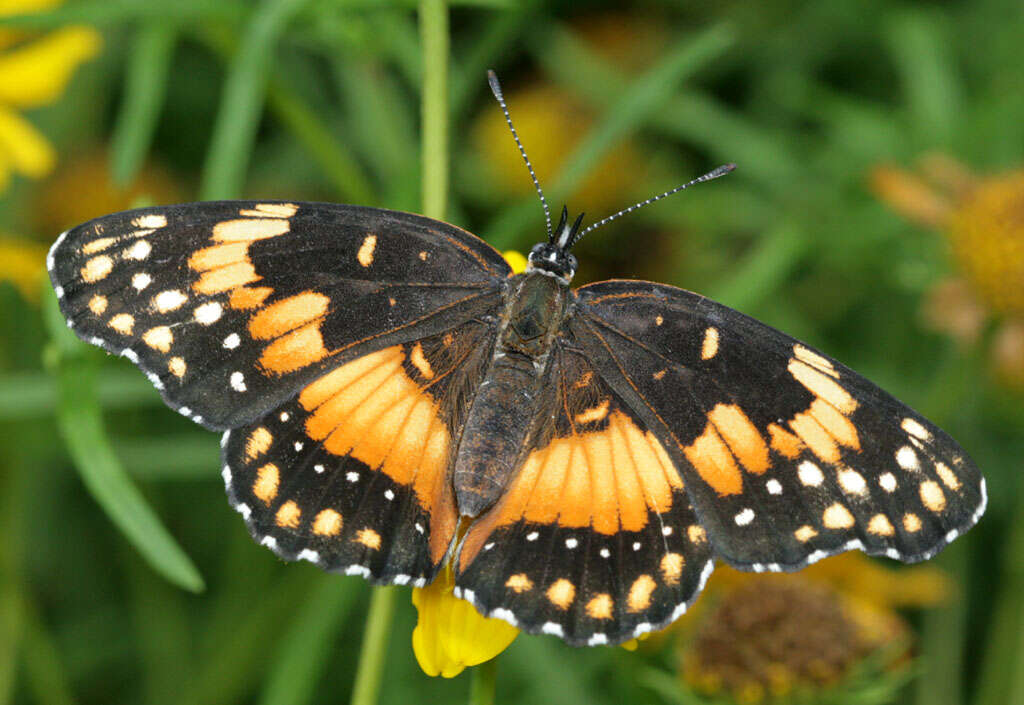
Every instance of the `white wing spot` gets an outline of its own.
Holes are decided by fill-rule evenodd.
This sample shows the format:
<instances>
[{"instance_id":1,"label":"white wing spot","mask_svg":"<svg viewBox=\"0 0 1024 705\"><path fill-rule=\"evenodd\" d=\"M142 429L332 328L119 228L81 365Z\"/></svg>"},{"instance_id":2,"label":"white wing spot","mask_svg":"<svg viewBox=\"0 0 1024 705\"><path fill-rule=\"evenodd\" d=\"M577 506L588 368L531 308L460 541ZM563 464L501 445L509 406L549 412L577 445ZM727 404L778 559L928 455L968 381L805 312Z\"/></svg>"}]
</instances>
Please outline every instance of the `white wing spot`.
<instances>
[{"instance_id":1,"label":"white wing spot","mask_svg":"<svg viewBox=\"0 0 1024 705\"><path fill-rule=\"evenodd\" d=\"M807 486L818 486L823 482L824 478L823 473L817 465L808 461L803 461L798 468L798 476L801 482Z\"/></svg>"},{"instance_id":2,"label":"white wing spot","mask_svg":"<svg viewBox=\"0 0 1024 705\"><path fill-rule=\"evenodd\" d=\"M783 493L783 488L780 482L776 479L771 479L766 482L766 488L770 494L775 495L779 495Z\"/></svg>"},{"instance_id":3,"label":"white wing spot","mask_svg":"<svg viewBox=\"0 0 1024 705\"><path fill-rule=\"evenodd\" d=\"M851 494L862 494L867 490L866 482L861 474L851 469L847 468L838 471L838 482L844 491Z\"/></svg>"},{"instance_id":4,"label":"white wing spot","mask_svg":"<svg viewBox=\"0 0 1024 705\"><path fill-rule=\"evenodd\" d=\"M145 259L150 253L152 248L149 242L145 240L139 240L125 251L124 255L126 258L139 261Z\"/></svg>"},{"instance_id":5,"label":"white wing spot","mask_svg":"<svg viewBox=\"0 0 1024 705\"><path fill-rule=\"evenodd\" d=\"M534 541L539 537L539 533L535 531L531 532L525 537L527 541L531 541L530 542Z\"/></svg>"},{"instance_id":6,"label":"white wing spot","mask_svg":"<svg viewBox=\"0 0 1024 705\"><path fill-rule=\"evenodd\" d=\"M321 474L325 471L325 467L321 464L318 464L314 465L314 471L319 474Z\"/></svg>"},{"instance_id":7,"label":"white wing spot","mask_svg":"<svg viewBox=\"0 0 1024 705\"><path fill-rule=\"evenodd\" d=\"M244 392L248 389L244 380L244 375L239 371L235 371L230 376L229 381L231 388L238 392Z\"/></svg>"},{"instance_id":8,"label":"white wing spot","mask_svg":"<svg viewBox=\"0 0 1024 705\"><path fill-rule=\"evenodd\" d=\"M599 553L602 558L609 558L611 554L608 548L603 548L601 549L600 549Z\"/></svg>"},{"instance_id":9,"label":"white wing spot","mask_svg":"<svg viewBox=\"0 0 1024 705\"><path fill-rule=\"evenodd\" d=\"M632 543L632 547L634 551L639 551L642 545L639 541Z\"/></svg>"},{"instance_id":10,"label":"white wing spot","mask_svg":"<svg viewBox=\"0 0 1024 705\"><path fill-rule=\"evenodd\" d=\"M578 545L578 540L575 538L570 538L565 540L565 546L570 549L575 549Z\"/></svg>"},{"instance_id":11,"label":"white wing spot","mask_svg":"<svg viewBox=\"0 0 1024 705\"><path fill-rule=\"evenodd\" d=\"M553 622L547 622L543 624L541 629L542 633L554 635L563 638L564 634L562 626Z\"/></svg>"},{"instance_id":12,"label":"white wing spot","mask_svg":"<svg viewBox=\"0 0 1024 705\"><path fill-rule=\"evenodd\" d=\"M878 481L881 488L887 492L894 492L897 487L897 482L895 476L890 472L886 472L881 475Z\"/></svg>"},{"instance_id":13,"label":"white wing spot","mask_svg":"<svg viewBox=\"0 0 1024 705\"><path fill-rule=\"evenodd\" d=\"M210 325L220 319L223 313L223 309L220 303L214 301L205 303L197 307L194 311L194 317L196 321L203 325Z\"/></svg>"},{"instance_id":14,"label":"white wing spot","mask_svg":"<svg viewBox=\"0 0 1024 705\"><path fill-rule=\"evenodd\" d=\"M915 471L920 469L919 462L917 455L910 446L903 446L897 450L895 455L898 465L905 470L910 471Z\"/></svg>"},{"instance_id":15,"label":"white wing spot","mask_svg":"<svg viewBox=\"0 0 1024 705\"><path fill-rule=\"evenodd\" d=\"M134 274L131 281L132 285L136 290L141 291L147 287L152 281L152 279L148 273L142 272Z\"/></svg>"},{"instance_id":16,"label":"white wing spot","mask_svg":"<svg viewBox=\"0 0 1024 705\"><path fill-rule=\"evenodd\" d=\"M288 412L282 412L279 416L280 421L282 422L286 422L289 420L290 416Z\"/></svg>"},{"instance_id":17,"label":"white wing spot","mask_svg":"<svg viewBox=\"0 0 1024 705\"><path fill-rule=\"evenodd\" d=\"M663 536L670 536L673 532L673 528L670 526L666 526L662 528L662 532Z\"/></svg>"},{"instance_id":18,"label":"white wing spot","mask_svg":"<svg viewBox=\"0 0 1024 705\"><path fill-rule=\"evenodd\" d=\"M349 482L356 483L359 479L359 475L356 471L351 471L346 474L346 478Z\"/></svg>"},{"instance_id":19,"label":"white wing spot","mask_svg":"<svg viewBox=\"0 0 1024 705\"><path fill-rule=\"evenodd\" d=\"M304 446L304 444L300 441L295 441L293 445L294 448L297 452L302 450Z\"/></svg>"},{"instance_id":20,"label":"white wing spot","mask_svg":"<svg viewBox=\"0 0 1024 705\"><path fill-rule=\"evenodd\" d=\"M384 493L385 498L390 501L394 499L394 493L391 489L387 489Z\"/></svg>"},{"instance_id":21,"label":"white wing spot","mask_svg":"<svg viewBox=\"0 0 1024 705\"><path fill-rule=\"evenodd\" d=\"M166 313L180 308L187 300L187 296L178 289L162 291L153 298L153 304L160 313Z\"/></svg>"},{"instance_id":22,"label":"white wing spot","mask_svg":"<svg viewBox=\"0 0 1024 705\"><path fill-rule=\"evenodd\" d=\"M234 349L238 347L240 343L240 336L236 333L232 333L224 339L222 346L226 349Z\"/></svg>"},{"instance_id":23,"label":"white wing spot","mask_svg":"<svg viewBox=\"0 0 1024 705\"><path fill-rule=\"evenodd\" d=\"M745 508L734 516L735 523L739 526L744 526L748 525L753 521L755 514L753 510L749 508Z\"/></svg>"}]
</instances>

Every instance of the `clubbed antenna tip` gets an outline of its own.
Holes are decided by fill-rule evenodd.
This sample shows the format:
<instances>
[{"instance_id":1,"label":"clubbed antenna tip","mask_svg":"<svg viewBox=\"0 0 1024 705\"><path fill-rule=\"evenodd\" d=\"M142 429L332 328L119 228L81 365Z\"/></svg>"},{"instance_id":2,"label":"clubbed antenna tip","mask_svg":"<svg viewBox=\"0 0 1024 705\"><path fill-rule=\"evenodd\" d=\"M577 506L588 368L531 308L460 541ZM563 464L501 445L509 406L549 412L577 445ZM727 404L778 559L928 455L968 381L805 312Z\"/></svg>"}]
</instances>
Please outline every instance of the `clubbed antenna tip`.
<instances>
[{"instance_id":1,"label":"clubbed antenna tip","mask_svg":"<svg viewBox=\"0 0 1024 705\"><path fill-rule=\"evenodd\" d=\"M571 244L578 242L584 235L624 215L674 194L696 184L712 180L728 174L736 168L735 163L728 163L718 167L707 173L689 182L620 211L593 224L578 233Z\"/></svg>"}]
</instances>

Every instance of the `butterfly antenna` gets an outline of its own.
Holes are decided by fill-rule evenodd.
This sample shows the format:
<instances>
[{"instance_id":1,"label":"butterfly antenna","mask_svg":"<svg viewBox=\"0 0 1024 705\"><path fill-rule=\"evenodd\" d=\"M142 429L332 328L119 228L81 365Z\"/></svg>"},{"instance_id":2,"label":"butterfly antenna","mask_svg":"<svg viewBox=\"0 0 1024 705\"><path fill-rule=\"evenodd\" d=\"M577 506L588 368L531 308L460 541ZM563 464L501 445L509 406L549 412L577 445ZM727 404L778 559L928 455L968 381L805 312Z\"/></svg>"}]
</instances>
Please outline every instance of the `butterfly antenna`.
<instances>
[{"instance_id":1,"label":"butterfly antenna","mask_svg":"<svg viewBox=\"0 0 1024 705\"><path fill-rule=\"evenodd\" d=\"M569 246L573 246L586 234L618 218L676 193L696 184L716 179L736 169L736 164L730 163L721 166L687 183L631 206L588 226L574 237Z\"/></svg>"},{"instance_id":2,"label":"butterfly antenna","mask_svg":"<svg viewBox=\"0 0 1024 705\"><path fill-rule=\"evenodd\" d=\"M509 114L497 76L493 70L488 70L488 82L495 98L500 106L513 137L521 155L524 160L541 201L544 213L549 241L553 239L553 234L549 208L543 192L530 161L522 144Z\"/></svg>"}]
</instances>

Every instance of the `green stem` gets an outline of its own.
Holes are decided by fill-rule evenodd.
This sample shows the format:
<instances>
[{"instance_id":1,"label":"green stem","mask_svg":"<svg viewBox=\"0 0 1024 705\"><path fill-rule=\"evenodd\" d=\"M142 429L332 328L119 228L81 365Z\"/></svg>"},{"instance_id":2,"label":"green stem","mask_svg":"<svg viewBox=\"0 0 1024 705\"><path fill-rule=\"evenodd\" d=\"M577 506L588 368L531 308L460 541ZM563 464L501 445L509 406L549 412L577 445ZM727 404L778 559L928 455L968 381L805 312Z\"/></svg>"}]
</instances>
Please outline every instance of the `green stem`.
<instances>
[{"instance_id":1,"label":"green stem","mask_svg":"<svg viewBox=\"0 0 1024 705\"><path fill-rule=\"evenodd\" d=\"M394 587L382 587L373 589L366 624L366 628L360 652L359 664L356 673L350 705L374 705L377 700L383 675L384 662L390 629L395 607L397 591Z\"/></svg>"},{"instance_id":2,"label":"green stem","mask_svg":"<svg viewBox=\"0 0 1024 705\"><path fill-rule=\"evenodd\" d=\"M448 136L447 131L448 101L449 30L447 4L445 0L421 0L419 9L421 40L423 55L422 122L423 135L422 164L422 180L423 214L435 218L442 219L446 216L448 191Z\"/></svg>"},{"instance_id":3,"label":"green stem","mask_svg":"<svg viewBox=\"0 0 1024 705\"><path fill-rule=\"evenodd\" d=\"M448 148L447 144L449 43L447 7L445 0L421 0L419 12L423 55L422 119L422 174L423 214L442 219L447 208L448 186ZM372 596L350 705L374 705L379 694L389 633L395 606L396 588L375 588Z\"/></svg>"},{"instance_id":4,"label":"green stem","mask_svg":"<svg viewBox=\"0 0 1024 705\"><path fill-rule=\"evenodd\" d=\"M469 701L470 705L494 705L495 701L497 669L497 656L473 668L471 674L470 694Z\"/></svg>"}]
</instances>

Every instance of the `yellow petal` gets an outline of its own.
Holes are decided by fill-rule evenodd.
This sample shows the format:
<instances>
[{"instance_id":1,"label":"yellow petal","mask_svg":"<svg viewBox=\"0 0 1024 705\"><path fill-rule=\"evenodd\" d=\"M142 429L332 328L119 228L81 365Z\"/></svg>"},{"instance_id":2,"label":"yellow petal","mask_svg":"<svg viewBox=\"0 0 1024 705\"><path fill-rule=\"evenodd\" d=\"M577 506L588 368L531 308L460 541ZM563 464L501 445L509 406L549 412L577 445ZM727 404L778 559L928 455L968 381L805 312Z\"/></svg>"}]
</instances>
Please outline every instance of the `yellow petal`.
<instances>
[{"instance_id":1,"label":"yellow petal","mask_svg":"<svg viewBox=\"0 0 1024 705\"><path fill-rule=\"evenodd\" d=\"M54 150L45 137L20 115L0 105L0 151L4 161L8 162L12 170L21 172L33 178L40 178L52 170L56 157Z\"/></svg>"},{"instance_id":2,"label":"yellow petal","mask_svg":"<svg viewBox=\"0 0 1024 705\"><path fill-rule=\"evenodd\" d=\"M32 107L52 102L63 92L74 70L79 64L95 55L102 44L100 35L94 30L84 27L69 27L54 31L30 43L0 55L0 103L20 107Z\"/></svg>"},{"instance_id":3,"label":"yellow petal","mask_svg":"<svg viewBox=\"0 0 1024 705\"><path fill-rule=\"evenodd\" d=\"M412 636L413 649L421 669L429 676L455 677L467 667L477 665L495 657L515 639L520 631L502 620L484 617L468 602L454 597L452 590L454 583L450 569L446 566L431 585L413 590L413 602L418 612L418 621Z\"/></svg>"},{"instance_id":4,"label":"yellow petal","mask_svg":"<svg viewBox=\"0 0 1024 705\"><path fill-rule=\"evenodd\" d=\"M62 0L0 0L0 18L11 15L28 14L50 9L61 4ZM0 27L0 50L22 40L25 36L31 36L32 31L28 30Z\"/></svg>"},{"instance_id":5,"label":"yellow petal","mask_svg":"<svg viewBox=\"0 0 1024 705\"><path fill-rule=\"evenodd\" d=\"M503 256L516 275L525 271L527 264L527 258L519 252L514 250L508 250L503 253Z\"/></svg>"}]
</instances>

